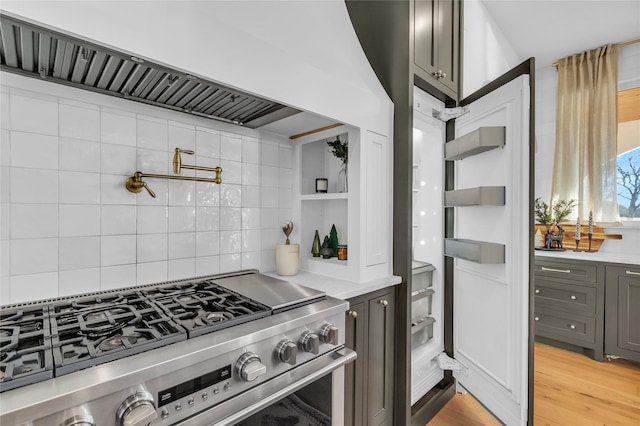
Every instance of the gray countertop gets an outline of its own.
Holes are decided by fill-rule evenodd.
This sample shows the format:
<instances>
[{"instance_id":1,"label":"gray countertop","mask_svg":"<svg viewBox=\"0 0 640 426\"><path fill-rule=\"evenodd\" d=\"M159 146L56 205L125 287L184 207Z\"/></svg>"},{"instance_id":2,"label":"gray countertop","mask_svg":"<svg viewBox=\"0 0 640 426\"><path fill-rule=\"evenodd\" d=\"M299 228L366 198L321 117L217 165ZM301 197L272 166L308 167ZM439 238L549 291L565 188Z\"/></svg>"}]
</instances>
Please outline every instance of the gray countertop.
<instances>
[{"instance_id":1,"label":"gray countertop","mask_svg":"<svg viewBox=\"0 0 640 426\"><path fill-rule=\"evenodd\" d=\"M586 252L575 252L569 249L562 251L547 251L535 250L535 255L540 257L557 258L580 260L588 261L625 264L640 265L640 249L635 253L626 253L604 252L601 251L592 253Z\"/></svg>"},{"instance_id":2,"label":"gray countertop","mask_svg":"<svg viewBox=\"0 0 640 426\"><path fill-rule=\"evenodd\" d=\"M278 275L274 272L262 272L266 275L283 280L292 282L324 292L329 296L341 299L347 299L377 290L401 283L401 277L392 275L390 276L361 283L337 279L335 278L299 270L298 274L291 276L282 276Z\"/></svg>"}]
</instances>

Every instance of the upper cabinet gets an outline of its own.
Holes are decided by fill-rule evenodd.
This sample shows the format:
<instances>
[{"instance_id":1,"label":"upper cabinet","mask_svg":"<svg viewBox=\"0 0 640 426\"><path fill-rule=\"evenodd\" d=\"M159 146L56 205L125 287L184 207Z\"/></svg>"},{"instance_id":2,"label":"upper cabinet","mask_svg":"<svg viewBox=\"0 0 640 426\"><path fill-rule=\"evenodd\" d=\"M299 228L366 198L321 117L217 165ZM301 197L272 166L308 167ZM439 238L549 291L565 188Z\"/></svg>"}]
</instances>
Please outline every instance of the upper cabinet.
<instances>
[{"instance_id":1,"label":"upper cabinet","mask_svg":"<svg viewBox=\"0 0 640 426\"><path fill-rule=\"evenodd\" d=\"M423 80L454 99L458 99L459 87L460 41L460 0L414 0L414 74Z\"/></svg>"}]
</instances>

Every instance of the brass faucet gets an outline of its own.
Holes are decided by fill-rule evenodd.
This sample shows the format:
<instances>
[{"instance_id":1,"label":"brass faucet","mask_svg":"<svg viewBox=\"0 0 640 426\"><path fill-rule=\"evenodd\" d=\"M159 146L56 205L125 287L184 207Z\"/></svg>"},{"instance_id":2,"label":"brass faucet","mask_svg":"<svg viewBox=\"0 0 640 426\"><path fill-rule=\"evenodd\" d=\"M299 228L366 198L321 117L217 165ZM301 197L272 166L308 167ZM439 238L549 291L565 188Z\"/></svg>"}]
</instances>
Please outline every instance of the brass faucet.
<instances>
[{"instance_id":1,"label":"brass faucet","mask_svg":"<svg viewBox=\"0 0 640 426\"><path fill-rule=\"evenodd\" d=\"M215 172L216 174L215 178L207 178L169 175L144 173L140 171L136 171L133 176L129 177L125 184L126 188L131 192L135 193L139 193L145 188L151 197L155 198L156 194L149 188L147 184L142 178L157 178L192 181L205 182L220 184L222 183L221 174L223 169L219 167L212 168L189 165L182 164L181 153L194 154L194 151L190 150L183 150L176 147L173 160L174 170L176 174L180 173L181 169L188 169L204 171Z\"/></svg>"}]
</instances>

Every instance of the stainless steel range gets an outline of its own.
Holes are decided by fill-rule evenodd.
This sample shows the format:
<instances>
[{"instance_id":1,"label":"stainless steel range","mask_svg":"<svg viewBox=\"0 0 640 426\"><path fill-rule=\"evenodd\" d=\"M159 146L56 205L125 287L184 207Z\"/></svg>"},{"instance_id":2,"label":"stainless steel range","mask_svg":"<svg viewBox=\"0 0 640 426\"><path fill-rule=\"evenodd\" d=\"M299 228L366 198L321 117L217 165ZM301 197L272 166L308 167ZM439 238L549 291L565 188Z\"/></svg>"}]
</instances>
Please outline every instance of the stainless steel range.
<instances>
[{"instance_id":1,"label":"stainless steel range","mask_svg":"<svg viewBox=\"0 0 640 426\"><path fill-rule=\"evenodd\" d=\"M167 425L260 424L259 415L277 421L279 415L291 418L291 413L313 419L313 424L341 424L341 413L333 412L332 389L336 389L336 383L323 383L345 364L355 359L355 353L344 347L344 315L349 303L328 297L318 291L269 277L252 270L233 273L10 306L0 307L0 425ZM322 383L329 400L316 405L318 397L306 399L304 389Z\"/></svg>"}]
</instances>

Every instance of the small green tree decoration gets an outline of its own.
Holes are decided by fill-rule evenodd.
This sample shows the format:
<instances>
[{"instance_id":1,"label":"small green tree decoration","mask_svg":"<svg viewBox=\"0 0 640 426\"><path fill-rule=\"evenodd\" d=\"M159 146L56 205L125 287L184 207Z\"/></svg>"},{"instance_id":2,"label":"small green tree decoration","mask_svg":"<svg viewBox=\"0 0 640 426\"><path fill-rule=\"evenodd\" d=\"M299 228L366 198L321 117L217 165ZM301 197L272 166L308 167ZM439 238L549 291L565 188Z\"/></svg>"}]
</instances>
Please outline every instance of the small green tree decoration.
<instances>
[{"instance_id":1,"label":"small green tree decoration","mask_svg":"<svg viewBox=\"0 0 640 426\"><path fill-rule=\"evenodd\" d=\"M566 220L571 213L573 209L577 204L575 200L559 200L554 205L550 206L539 198L536 198L534 206L534 211L537 222L547 227L547 232L551 232L551 229Z\"/></svg>"},{"instance_id":2,"label":"small green tree decoration","mask_svg":"<svg viewBox=\"0 0 640 426\"><path fill-rule=\"evenodd\" d=\"M330 233L330 245L332 252L332 257L337 257L337 248L339 243L338 240L337 230L333 224Z\"/></svg>"},{"instance_id":3,"label":"small green tree decoration","mask_svg":"<svg viewBox=\"0 0 640 426\"><path fill-rule=\"evenodd\" d=\"M339 134L334 141L327 141L327 143L332 149L332 154L339 159L345 164L349 163L348 162L348 140L341 141Z\"/></svg>"}]
</instances>

